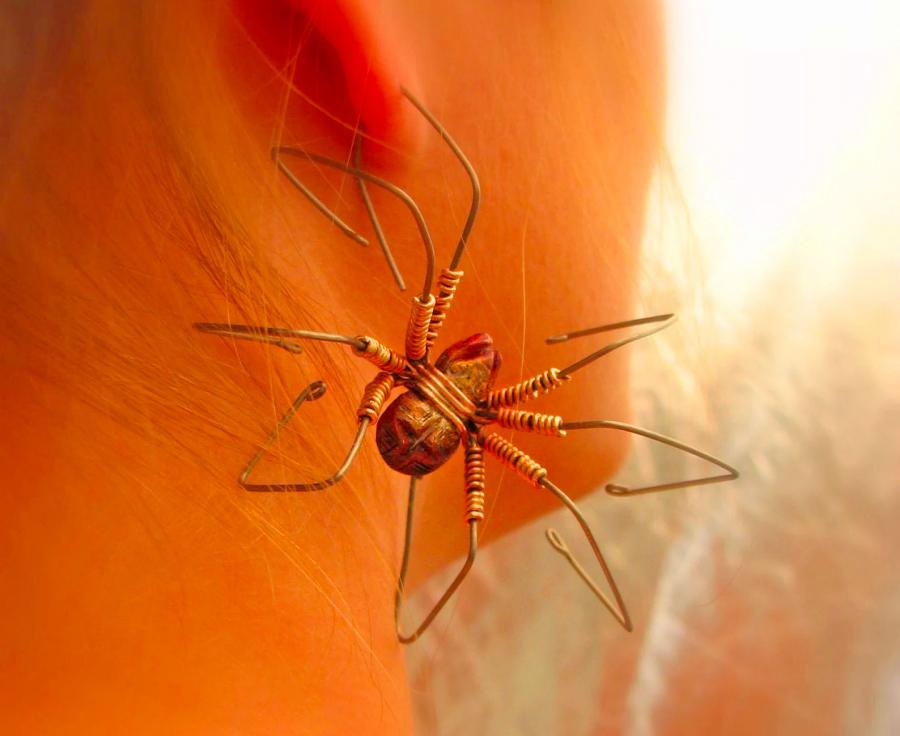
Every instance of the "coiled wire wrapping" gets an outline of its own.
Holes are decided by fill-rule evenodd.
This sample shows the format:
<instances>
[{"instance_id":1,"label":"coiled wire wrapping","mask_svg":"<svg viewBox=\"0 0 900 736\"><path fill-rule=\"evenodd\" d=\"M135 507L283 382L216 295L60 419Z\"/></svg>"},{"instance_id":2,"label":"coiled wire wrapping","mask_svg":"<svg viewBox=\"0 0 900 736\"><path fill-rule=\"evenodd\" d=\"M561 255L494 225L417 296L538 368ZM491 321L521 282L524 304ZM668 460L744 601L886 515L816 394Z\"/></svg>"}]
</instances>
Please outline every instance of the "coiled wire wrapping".
<instances>
[{"instance_id":1,"label":"coiled wire wrapping","mask_svg":"<svg viewBox=\"0 0 900 736\"><path fill-rule=\"evenodd\" d=\"M389 348L376 339L369 336L361 336L357 339L365 343L365 347L361 349L354 346L353 349L356 354L368 360L381 369L393 373L402 372L407 366L407 362L404 356L400 355Z\"/></svg>"},{"instance_id":2,"label":"coiled wire wrapping","mask_svg":"<svg viewBox=\"0 0 900 736\"><path fill-rule=\"evenodd\" d=\"M484 452L481 446L473 442L466 447L465 454L466 469L465 473L466 495L465 518L468 523L484 519L485 499L485 479Z\"/></svg>"},{"instance_id":3,"label":"coiled wire wrapping","mask_svg":"<svg viewBox=\"0 0 900 736\"><path fill-rule=\"evenodd\" d=\"M539 374L514 385L505 387L489 393L486 402L489 407L493 409L515 405L536 397L541 393L547 393L563 384L569 377L560 377L560 370L556 368L551 368Z\"/></svg>"},{"instance_id":4,"label":"coiled wire wrapping","mask_svg":"<svg viewBox=\"0 0 900 736\"><path fill-rule=\"evenodd\" d=\"M394 374L381 371L365 388L363 396L357 411L358 419L368 417L373 423L378 417L385 401L393 389L395 382Z\"/></svg>"},{"instance_id":5,"label":"coiled wire wrapping","mask_svg":"<svg viewBox=\"0 0 900 736\"><path fill-rule=\"evenodd\" d=\"M525 453L495 433L481 436L483 448L509 466L518 473L536 485L547 475L547 470Z\"/></svg>"},{"instance_id":6,"label":"coiled wire wrapping","mask_svg":"<svg viewBox=\"0 0 900 736\"><path fill-rule=\"evenodd\" d=\"M465 422L475 417L476 407L472 400L443 373L428 363L417 363L411 366L411 371L418 379L411 388L418 393L429 400L452 422L457 426L461 434L466 434Z\"/></svg>"},{"instance_id":7,"label":"coiled wire wrapping","mask_svg":"<svg viewBox=\"0 0 900 736\"><path fill-rule=\"evenodd\" d=\"M561 427L563 420L561 416L538 413L506 408L502 408L497 411L496 422L502 427L533 432L540 434L562 437L566 436L566 431Z\"/></svg>"},{"instance_id":8,"label":"coiled wire wrapping","mask_svg":"<svg viewBox=\"0 0 900 736\"><path fill-rule=\"evenodd\" d=\"M434 294L428 294L428 299L424 302L420 296L413 297L413 305L406 333L406 357L412 361L418 361L425 357L428 347L427 341L434 308L436 301Z\"/></svg>"},{"instance_id":9,"label":"coiled wire wrapping","mask_svg":"<svg viewBox=\"0 0 900 736\"><path fill-rule=\"evenodd\" d=\"M462 270L454 270L443 268L438 279L438 295L436 299L428 330L427 341L427 348L432 347L445 320L455 294L458 285L464 273Z\"/></svg>"}]
</instances>

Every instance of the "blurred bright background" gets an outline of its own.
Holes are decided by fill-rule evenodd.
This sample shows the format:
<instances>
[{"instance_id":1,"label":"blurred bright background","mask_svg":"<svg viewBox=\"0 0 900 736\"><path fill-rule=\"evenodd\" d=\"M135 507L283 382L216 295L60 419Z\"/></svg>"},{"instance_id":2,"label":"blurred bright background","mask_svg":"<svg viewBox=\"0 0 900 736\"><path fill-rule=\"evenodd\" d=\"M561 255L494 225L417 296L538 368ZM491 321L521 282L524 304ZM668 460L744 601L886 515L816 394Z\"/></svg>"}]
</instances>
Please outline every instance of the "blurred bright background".
<instances>
[{"instance_id":1,"label":"blurred bright background","mask_svg":"<svg viewBox=\"0 0 900 736\"><path fill-rule=\"evenodd\" d=\"M634 634L624 635L542 542L542 523L490 549L436 633L408 651L422 734L900 734L900 333L897 296L900 274L900 5L888 1L826 2L671 0L668 11L669 59L668 152L671 164L651 198L646 237L646 313L677 309L682 321L666 335L634 349L636 422L706 448L740 467L744 477L735 484L619 501L598 493L584 504L637 623ZM706 471L669 452L636 444L633 460L620 477L633 483L656 482ZM423 605L446 583L442 578L418 597ZM559 529L573 531L568 518L558 518Z\"/></svg>"}]
</instances>

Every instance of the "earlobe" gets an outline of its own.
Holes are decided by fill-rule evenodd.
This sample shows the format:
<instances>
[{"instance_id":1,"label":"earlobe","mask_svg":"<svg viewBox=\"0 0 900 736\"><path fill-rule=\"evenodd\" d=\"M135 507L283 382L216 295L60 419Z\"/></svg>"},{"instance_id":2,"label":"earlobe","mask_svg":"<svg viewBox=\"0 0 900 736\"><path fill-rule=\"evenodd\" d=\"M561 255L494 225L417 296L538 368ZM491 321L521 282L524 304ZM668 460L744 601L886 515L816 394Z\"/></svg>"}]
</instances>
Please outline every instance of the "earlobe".
<instances>
[{"instance_id":1,"label":"earlobe","mask_svg":"<svg viewBox=\"0 0 900 736\"><path fill-rule=\"evenodd\" d=\"M401 86L416 88L415 79L411 79L415 65L406 57L407 48L400 25L387 10L384 2L367 2L363 0L235 0L239 19L275 68L292 70L291 83L316 106L351 130L363 129L368 137L391 147L400 146L407 148L411 141L420 137L419 125L410 112L400 91Z\"/></svg>"}]
</instances>

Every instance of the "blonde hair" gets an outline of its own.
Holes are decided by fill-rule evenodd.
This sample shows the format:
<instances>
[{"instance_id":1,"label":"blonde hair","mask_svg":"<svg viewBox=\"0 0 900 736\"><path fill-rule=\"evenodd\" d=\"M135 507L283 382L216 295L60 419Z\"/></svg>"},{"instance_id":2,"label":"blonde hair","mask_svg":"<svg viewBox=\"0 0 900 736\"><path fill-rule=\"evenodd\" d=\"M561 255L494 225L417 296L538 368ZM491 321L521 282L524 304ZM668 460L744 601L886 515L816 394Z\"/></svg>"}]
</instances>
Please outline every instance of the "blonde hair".
<instances>
[{"instance_id":1,"label":"blonde hair","mask_svg":"<svg viewBox=\"0 0 900 736\"><path fill-rule=\"evenodd\" d=\"M38 37L17 95L2 193L3 248L0 252L3 351L19 374L33 378L28 392L49 402L75 401L116 420L120 437L100 437L73 427L65 439L74 475L93 467L141 513L141 494L162 502L161 488L173 492L171 501L233 528L246 523L270 537L289 556L299 560L298 541L263 512L270 500L236 495L235 452L250 454L303 385L319 377L352 374L351 359L344 351L310 344L304 361L231 344L193 331L191 321L209 319L335 329L318 323L324 310L338 323L350 324L339 302L316 302L301 285L325 277L307 256L322 245L305 207L280 208L285 190L256 130L252 130L221 70L220 32L235 32L235 20L223 10L200 2L148 7L97 0L51 18L36 11L29 21ZM323 421L319 408L305 409L296 431L286 430L281 451L266 472L304 477L326 474L339 462L353 428L356 388L351 379L329 382L328 407L347 421ZM271 242L291 232L292 269L272 256ZM365 512L339 494L331 500L365 527ZM178 468L204 468L209 481L201 487L183 480ZM136 436L145 449L137 456L122 452L121 437ZM221 27L219 32L195 33L196 23ZM381 479L387 472L373 462L367 476ZM382 570L387 579L396 574L385 560ZM365 316L356 315L355 324L365 326ZM344 485L356 497L354 480Z\"/></svg>"}]
</instances>

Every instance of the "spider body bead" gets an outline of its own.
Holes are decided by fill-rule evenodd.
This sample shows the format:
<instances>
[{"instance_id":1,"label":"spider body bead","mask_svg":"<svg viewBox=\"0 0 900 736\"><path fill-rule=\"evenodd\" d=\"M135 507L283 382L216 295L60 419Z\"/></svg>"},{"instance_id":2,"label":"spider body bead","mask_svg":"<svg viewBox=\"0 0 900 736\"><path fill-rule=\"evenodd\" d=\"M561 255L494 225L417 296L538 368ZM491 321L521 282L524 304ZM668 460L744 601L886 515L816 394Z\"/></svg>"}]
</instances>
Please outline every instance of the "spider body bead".
<instances>
[{"instance_id":1,"label":"spider body bead","mask_svg":"<svg viewBox=\"0 0 900 736\"><path fill-rule=\"evenodd\" d=\"M403 474L419 476L429 474L445 463L457 449L463 434L467 429L476 430L473 417L451 405L452 397L444 401L440 386L418 376L425 371L441 373L473 405L484 403L501 363L501 357L490 336L479 332L448 347L440 356L432 368L426 364L404 381L408 390L390 404L379 419L376 432L376 444L385 462L393 469Z\"/></svg>"}]
</instances>

